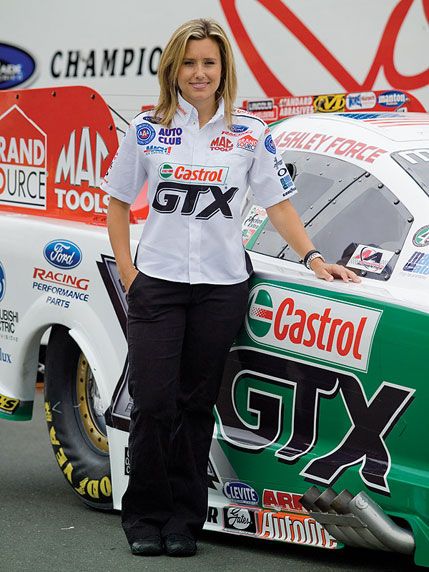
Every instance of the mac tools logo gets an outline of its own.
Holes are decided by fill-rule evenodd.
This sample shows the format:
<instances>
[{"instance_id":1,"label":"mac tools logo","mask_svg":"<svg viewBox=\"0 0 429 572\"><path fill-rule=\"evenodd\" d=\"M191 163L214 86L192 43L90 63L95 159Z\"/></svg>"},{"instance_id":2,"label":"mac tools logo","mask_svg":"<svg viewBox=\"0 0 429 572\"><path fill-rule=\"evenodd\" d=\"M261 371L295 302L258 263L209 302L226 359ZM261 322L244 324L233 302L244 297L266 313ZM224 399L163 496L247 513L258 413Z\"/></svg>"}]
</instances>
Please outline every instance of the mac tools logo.
<instances>
[{"instance_id":1,"label":"mac tools logo","mask_svg":"<svg viewBox=\"0 0 429 572\"><path fill-rule=\"evenodd\" d=\"M48 263L58 268L65 269L72 269L77 267L80 263L82 259L82 253L79 247L73 242L66 240L53 240L45 246L43 254Z\"/></svg>"},{"instance_id":2,"label":"mac tools logo","mask_svg":"<svg viewBox=\"0 0 429 572\"><path fill-rule=\"evenodd\" d=\"M272 348L277 348L301 355L313 357L331 363L343 365L360 370L366 371L368 364L373 338L381 313L380 311L344 303L339 301L321 297L267 284L259 284L251 291L249 309L245 324L248 335L257 343Z\"/></svg>"}]
</instances>

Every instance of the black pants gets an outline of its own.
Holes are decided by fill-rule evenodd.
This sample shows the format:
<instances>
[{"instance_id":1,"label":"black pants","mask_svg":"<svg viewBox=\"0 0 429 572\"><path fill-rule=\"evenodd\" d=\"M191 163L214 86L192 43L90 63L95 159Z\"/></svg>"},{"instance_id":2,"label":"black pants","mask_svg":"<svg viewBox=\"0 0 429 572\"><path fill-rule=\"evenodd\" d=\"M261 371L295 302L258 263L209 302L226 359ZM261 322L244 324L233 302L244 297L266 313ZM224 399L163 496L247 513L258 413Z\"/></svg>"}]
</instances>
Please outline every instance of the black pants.
<instances>
[{"instance_id":1,"label":"black pants","mask_svg":"<svg viewBox=\"0 0 429 572\"><path fill-rule=\"evenodd\" d=\"M139 273L131 286L128 297L128 337L130 376L129 389L134 402L131 417L129 442L130 464L129 484L122 500L122 524L129 542L155 534L179 533L195 538L203 527L207 510L207 465L214 424L213 407L217 399L224 366L229 349L242 324L247 306L248 282L231 285L190 284L165 281Z\"/></svg>"}]
</instances>

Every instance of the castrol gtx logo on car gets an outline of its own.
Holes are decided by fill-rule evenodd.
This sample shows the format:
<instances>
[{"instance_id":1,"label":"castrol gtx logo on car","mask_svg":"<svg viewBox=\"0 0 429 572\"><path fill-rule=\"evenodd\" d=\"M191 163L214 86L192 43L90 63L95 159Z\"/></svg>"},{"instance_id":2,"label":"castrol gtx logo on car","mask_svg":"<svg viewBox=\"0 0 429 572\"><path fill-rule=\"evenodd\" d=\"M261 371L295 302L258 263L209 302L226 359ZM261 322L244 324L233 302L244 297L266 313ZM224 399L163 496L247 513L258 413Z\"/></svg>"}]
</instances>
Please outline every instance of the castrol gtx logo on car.
<instances>
[{"instance_id":1,"label":"castrol gtx logo on car","mask_svg":"<svg viewBox=\"0 0 429 572\"><path fill-rule=\"evenodd\" d=\"M328 362L366 371L368 364L373 337L382 311L345 303L340 301L302 293L294 290L262 283L253 288L250 294L250 304L246 322L246 329L249 336L259 344L272 348L277 348L305 356L310 356Z\"/></svg>"}]
</instances>

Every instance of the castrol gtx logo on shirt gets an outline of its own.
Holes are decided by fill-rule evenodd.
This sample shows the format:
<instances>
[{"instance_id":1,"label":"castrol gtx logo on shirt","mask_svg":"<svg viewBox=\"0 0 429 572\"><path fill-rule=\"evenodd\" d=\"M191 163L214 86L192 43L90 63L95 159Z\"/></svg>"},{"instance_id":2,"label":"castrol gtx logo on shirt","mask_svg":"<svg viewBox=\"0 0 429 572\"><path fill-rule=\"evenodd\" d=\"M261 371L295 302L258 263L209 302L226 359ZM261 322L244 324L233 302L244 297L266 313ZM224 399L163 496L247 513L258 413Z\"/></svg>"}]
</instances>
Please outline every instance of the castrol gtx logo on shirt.
<instances>
[{"instance_id":1,"label":"castrol gtx logo on shirt","mask_svg":"<svg viewBox=\"0 0 429 572\"><path fill-rule=\"evenodd\" d=\"M328 362L366 371L368 364L373 338L380 317L381 311L338 301L266 284L259 284L251 291L249 311L246 320L246 331L252 339L262 345L312 357Z\"/></svg>"},{"instance_id":2,"label":"castrol gtx logo on shirt","mask_svg":"<svg viewBox=\"0 0 429 572\"><path fill-rule=\"evenodd\" d=\"M159 169L159 175L161 179L172 181L208 182L212 183L225 184L227 177L229 168L224 166L207 167L196 165L190 165L167 163L163 163Z\"/></svg>"}]
</instances>

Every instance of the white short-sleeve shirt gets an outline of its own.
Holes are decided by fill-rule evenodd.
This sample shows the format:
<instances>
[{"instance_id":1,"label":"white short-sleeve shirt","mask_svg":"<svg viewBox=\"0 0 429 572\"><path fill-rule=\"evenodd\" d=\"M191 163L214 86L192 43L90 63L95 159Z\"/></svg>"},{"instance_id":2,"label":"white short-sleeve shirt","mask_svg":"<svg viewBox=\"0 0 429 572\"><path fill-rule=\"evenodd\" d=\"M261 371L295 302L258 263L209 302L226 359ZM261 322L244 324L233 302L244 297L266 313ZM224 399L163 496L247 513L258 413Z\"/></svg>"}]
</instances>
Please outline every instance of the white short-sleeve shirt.
<instances>
[{"instance_id":1,"label":"white short-sleeve shirt","mask_svg":"<svg viewBox=\"0 0 429 572\"><path fill-rule=\"evenodd\" d=\"M241 235L240 207L250 184L257 204L266 208L291 197L296 190L281 157L277 152L267 125L259 118L242 110L235 110L232 117L233 123L229 129L226 125L222 100L212 119L200 130L197 110L179 95L179 106L170 128L160 125L151 113L138 115L132 122L122 142L101 188L113 197L130 204L134 202L147 178L148 188L149 214L144 226L137 253L137 268L147 275L167 280L190 283L232 284L244 281L249 277Z\"/></svg>"}]
</instances>

